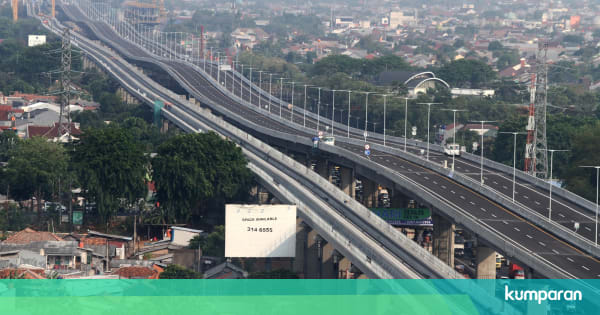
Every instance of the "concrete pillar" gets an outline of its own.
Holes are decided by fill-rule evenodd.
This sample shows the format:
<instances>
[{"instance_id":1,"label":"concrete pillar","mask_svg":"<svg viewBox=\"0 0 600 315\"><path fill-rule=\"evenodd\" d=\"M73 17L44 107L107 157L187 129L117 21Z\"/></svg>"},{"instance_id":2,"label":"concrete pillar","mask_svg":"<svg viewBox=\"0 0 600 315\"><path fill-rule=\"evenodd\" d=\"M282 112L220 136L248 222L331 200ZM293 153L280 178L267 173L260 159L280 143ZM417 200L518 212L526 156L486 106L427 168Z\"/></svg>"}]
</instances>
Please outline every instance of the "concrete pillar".
<instances>
[{"instance_id":1,"label":"concrete pillar","mask_svg":"<svg viewBox=\"0 0 600 315\"><path fill-rule=\"evenodd\" d=\"M161 127L161 132L164 133L168 132L169 126L169 122L167 120L163 119L162 128Z\"/></svg>"},{"instance_id":2,"label":"concrete pillar","mask_svg":"<svg viewBox=\"0 0 600 315\"><path fill-rule=\"evenodd\" d=\"M342 257L339 261L338 266L338 270L339 270L338 274L338 278L345 279L346 279L350 276L352 265L351 261L347 258L346 257Z\"/></svg>"},{"instance_id":3,"label":"concrete pillar","mask_svg":"<svg viewBox=\"0 0 600 315\"><path fill-rule=\"evenodd\" d=\"M305 254L306 266L305 278L312 279L318 279L321 272L322 266L320 256L321 258L322 245L321 238L315 230L310 230L307 236L307 246Z\"/></svg>"},{"instance_id":4,"label":"concrete pillar","mask_svg":"<svg viewBox=\"0 0 600 315\"><path fill-rule=\"evenodd\" d=\"M492 249L488 247L484 246L478 246L477 249L476 260L477 258L477 279L496 279L496 252Z\"/></svg>"},{"instance_id":5,"label":"concrete pillar","mask_svg":"<svg viewBox=\"0 0 600 315\"><path fill-rule=\"evenodd\" d=\"M365 178L362 179L363 189L363 202L366 208L376 207L377 205L377 200L376 196L377 192L377 187L376 183L372 181Z\"/></svg>"},{"instance_id":6,"label":"concrete pillar","mask_svg":"<svg viewBox=\"0 0 600 315\"><path fill-rule=\"evenodd\" d=\"M353 174L354 170L350 168L342 167L341 166L340 171L341 189L347 194L353 198L354 200L355 196L355 190L356 186Z\"/></svg>"},{"instance_id":7,"label":"concrete pillar","mask_svg":"<svg viewBox=\"0 0 600 315\"><path fill-rule=\"evenodd\" d=\"M334 249L332 245L326 241L322 241L322 256L321 263L322 261L321 274L321 279L333 279L337 278L337 274L335 270L334 257Z\"/></svg>"},{"instance_id":8,"label":"concrete pillar","mask_svg":"<svg viewBox=\"0 0 600 315\"><path fill-rule=\"evenodd\" d=\"M306 260L308 236L310 228L301 218L297 218L296 233L296 255L293 261L293 271L299 273L303 279L306 272L306 268L307 262Z\"/></svg>"},{"instance_id":9,"label":"concrete pillar","mask_svg":"<svg viewBox=\"0 0 600 315\"><path fill-rule=\"evenodd\" d=\"M294 160L298 162L303 165L307 165L307 158L305 154L295 154L294 156Z\"/></svg>"},{"instance_id":10,"label":"concrete pillar","mask_svg":"<svg viewBox=\"0 0 600 315\"><path fill-rule=\"evenodd\" d=\"M401 193L397 190L393 189L388 189L388 191L391 195L390 196L390 207L393 208L403 208L407 207L408 201L406 197Z\"/></svg>"},{"instance_id":11,"label":"concrete pillar","mask_svg":"<svg viewBox=\"0 0 600 315\"><path fill-rule=\"evenodd\" d=\"M453 268L454 266L454 224L439 215L434 213L432 216L434 226L433 229L433 254L440 259Z\"/></svg>"},{"instance_id":12,"label":"concrete pillar","mask_svg":"<svg viewBox=\"0 0 600 315\"><path fill-rule=\"evenodd\" d=\"M328 164L327 160L323 159L320 159L316 161L315 173L316 172L321 176L324 178L329 179L329 175Z\"/></svg>"},{"instance_id":13,"label":"concrete pillar","mask_svg":"<svg viewBox=\"0 0 600 315\"><path fill-rule=\"evenodd\" d=\"M195 104L196 100L195 102L195 98L190 96L189 99L190 102L194 104Z\"/></svg>"}]
</instances>

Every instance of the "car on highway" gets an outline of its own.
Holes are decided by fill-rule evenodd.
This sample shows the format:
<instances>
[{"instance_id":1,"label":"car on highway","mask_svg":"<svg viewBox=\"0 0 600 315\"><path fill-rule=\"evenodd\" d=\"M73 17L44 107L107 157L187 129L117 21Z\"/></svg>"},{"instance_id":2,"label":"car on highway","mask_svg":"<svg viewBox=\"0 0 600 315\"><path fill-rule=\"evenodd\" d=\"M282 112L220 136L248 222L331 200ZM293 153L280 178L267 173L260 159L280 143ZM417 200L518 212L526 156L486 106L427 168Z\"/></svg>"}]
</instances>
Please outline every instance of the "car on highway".
<instances>
[{"instance_id":1,"label":"car on highway","mask_svg":"<svg viewBox=\"0 0 600 315\"><path fill-rule=\"evenodd\" d=\"M324 136L322 140L323 143L326 144L331 145L335 145L335 137L331 136Z\"/></svg>"}]
</instances>

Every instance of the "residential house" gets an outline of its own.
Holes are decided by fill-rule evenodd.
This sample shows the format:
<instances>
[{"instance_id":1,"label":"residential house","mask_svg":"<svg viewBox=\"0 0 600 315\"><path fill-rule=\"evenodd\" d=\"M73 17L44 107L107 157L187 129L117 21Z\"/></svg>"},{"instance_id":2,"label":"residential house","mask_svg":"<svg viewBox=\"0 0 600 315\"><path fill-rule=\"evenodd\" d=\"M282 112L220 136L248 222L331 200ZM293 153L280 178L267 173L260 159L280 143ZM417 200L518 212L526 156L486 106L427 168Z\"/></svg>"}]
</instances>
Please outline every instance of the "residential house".
<instances>
[{"instance_id":1,"label":"residential house","mask_svg":"<svg viewBox=\"0 0 600 315\"><path fill-rule=\"evenodd\" d=\"M226 261L214 267L209 269L204 272L204 279L244 279L248 277L248 272L230 262Z\"/></svg>"}]
</instances>

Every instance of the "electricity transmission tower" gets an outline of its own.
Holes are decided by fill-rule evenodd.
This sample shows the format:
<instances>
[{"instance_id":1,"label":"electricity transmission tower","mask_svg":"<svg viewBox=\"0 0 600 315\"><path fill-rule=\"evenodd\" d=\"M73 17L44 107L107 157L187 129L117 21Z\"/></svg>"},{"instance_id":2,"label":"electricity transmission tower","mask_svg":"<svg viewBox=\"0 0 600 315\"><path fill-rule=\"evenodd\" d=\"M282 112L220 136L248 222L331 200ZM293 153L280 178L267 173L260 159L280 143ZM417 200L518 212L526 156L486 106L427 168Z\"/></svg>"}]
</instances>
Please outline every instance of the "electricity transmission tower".
<instances>
[{"instance_id":1,"label":"electricity transmission tower","mask_svg":"<svg viewBox=\"0 0 600 315\"><path fill-rule=\"evenodd\" d=\"M543 178L547 178L548 166L546 128L547 95L548 79L548 75L547 54L548 44L545 40L539 42L538 49L536 76L537 82L535 101L535 136L533 145L534 155L533 163L535 163L533 169L534 174L538 177Z\"/></svg>"},{"instance_id":2,"label":"electricity transmission tower","mask_svg":"<svg viewBox=\"0 0 600 315\"><path fill-rule=\"evenodd\" d=\"M68 142L71 138L71 120L69 107L70 97L71 75L71 43L70 30L66 27L62 35L61 55L61 76L60 80L61 88L60 109L58 129L58 135L59 140L66 139Z\"/></svg>"}]
</instances>

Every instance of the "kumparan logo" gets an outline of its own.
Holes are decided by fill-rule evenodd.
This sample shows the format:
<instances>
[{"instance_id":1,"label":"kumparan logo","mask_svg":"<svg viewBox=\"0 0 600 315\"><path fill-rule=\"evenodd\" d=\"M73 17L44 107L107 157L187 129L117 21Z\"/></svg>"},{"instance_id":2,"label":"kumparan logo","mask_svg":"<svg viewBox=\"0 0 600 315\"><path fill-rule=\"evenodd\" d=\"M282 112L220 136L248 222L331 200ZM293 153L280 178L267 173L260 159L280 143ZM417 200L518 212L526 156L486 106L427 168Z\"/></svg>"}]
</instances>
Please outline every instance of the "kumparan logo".
<instances>
[{"instance_id":1,"label":"kumparan logo","mask_svg":"<svg viewBox=\"0 0 600 315\"><path fill-rule=\"evenodd\" d=\"M544 301L548 300L551 301L582 301L582 292L578 290L513 290L509 290L508 286L505 285L505 301L537 301L539 305Z\"/></svg>"}]
</instances>

